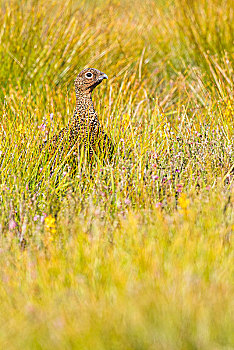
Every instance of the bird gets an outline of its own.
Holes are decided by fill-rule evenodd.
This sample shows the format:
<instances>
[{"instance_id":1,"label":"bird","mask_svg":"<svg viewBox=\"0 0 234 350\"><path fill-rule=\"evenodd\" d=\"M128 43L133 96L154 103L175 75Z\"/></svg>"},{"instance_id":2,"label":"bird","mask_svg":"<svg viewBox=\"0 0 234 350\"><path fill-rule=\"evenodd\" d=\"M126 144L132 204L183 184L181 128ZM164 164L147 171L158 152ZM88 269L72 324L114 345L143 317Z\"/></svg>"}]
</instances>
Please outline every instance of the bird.
<instances>
[{"instance_id":1,"label":"bird","mask_svg":"<svg viewBox=\"0 0 234 350\"><path fill-rule=\"evenodd\" d=\"M104 73L94 68L86 68L77 75L75 82L76 104L74 113L68 122L68 124L50 139L44 142L39 151L46 150L50 158L54 157L54 160L58 161L62 161L63 156L69 155L69 158L72 159L72 164L74 165L82 151L84 151L89 162L89 163L93 163L95 158L97 157L105 162L109 162L112 160L114 149L114 145L109 136L105 133L96 113L91 96L93 91L104 79L108 79L108 76Z\"/></svg>"}]
</instances>

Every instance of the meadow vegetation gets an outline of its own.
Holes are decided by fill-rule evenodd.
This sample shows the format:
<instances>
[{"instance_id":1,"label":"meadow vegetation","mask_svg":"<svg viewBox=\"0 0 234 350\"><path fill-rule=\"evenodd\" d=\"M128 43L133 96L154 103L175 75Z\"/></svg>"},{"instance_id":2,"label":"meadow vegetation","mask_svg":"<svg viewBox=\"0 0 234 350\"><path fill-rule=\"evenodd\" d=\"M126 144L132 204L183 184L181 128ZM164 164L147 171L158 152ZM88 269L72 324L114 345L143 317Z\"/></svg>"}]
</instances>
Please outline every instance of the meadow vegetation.
<instances>
[{"instance_id":1,"label":"meadow vegetation","mask_svg":"<svg viewBox=\"0 0 234 350\"><path fill-rule=\"evenodd\" d=\"M196 350L234 350L233 215L234 194L233 179L234 172L233 131L233 52L234 12L232 0L150 0L88 1L0 0L0 296L0 349L43 350L47 349L144 350ZM50 178L50 166L39 152L39 146L66 124L75 107L74 78L85 67L95 67L110 76L93 93L94 104L104 128L115 142L116 148L113 164L104 165L96 161L91 174L82 159L75 177L71 177L64 158Z\"/></svg>"}]
</instances>

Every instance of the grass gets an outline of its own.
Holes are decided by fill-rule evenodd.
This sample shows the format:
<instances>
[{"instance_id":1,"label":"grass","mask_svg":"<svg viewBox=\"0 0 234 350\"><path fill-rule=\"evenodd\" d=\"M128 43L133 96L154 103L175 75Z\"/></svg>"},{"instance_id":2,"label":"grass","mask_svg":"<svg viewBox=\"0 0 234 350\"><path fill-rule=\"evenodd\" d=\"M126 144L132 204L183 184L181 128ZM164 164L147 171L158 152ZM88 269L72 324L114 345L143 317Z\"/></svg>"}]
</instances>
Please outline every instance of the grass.
<instances>
[{"instance_id":1,"label":"grass","mask_svg":"<svg viewBox=\"0 0 234 350\"><path fill-rule=\"evenodd\" d=\"M0 0L0 96L1 102L0 147L0 349L119 349L169 349L230 350L234 348L233 325L233 204L234 199L233 176L233 40L234 27L232 0L116 1L36 1ZM94 91L95 107L105 129L117 145L114 163L110 165L95 164L91 178L87 166L81 162L75 178L70 177L64 162L58 165L53 176L49 177L50 167L38 150L42 141L50 137L66 124L73 112L75 101L73 82L77 73L89 65L107 73L110 79Z\"/></svg>"}]
</instances>

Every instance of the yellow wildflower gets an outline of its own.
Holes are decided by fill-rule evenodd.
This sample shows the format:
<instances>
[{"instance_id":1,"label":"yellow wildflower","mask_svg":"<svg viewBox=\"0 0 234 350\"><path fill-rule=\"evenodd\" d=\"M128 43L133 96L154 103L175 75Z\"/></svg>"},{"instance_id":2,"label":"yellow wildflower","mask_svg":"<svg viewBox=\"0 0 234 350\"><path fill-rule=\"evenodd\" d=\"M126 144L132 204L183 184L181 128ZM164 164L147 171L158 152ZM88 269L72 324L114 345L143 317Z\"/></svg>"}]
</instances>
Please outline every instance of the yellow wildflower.
<instances>
[{"instance_id":1,"label":"yellow wildflower","mask_svg":"<svg viewBox=\"0 0 234 350\"><path fill-rule=\"evenodd\" d=\"M19 124L17 130L19 131L17 132L22 132L23 128L23 125L21 124Z\"/></svg>"},{"instance_id":2,"label":"yellow wildflower","mask_svg":"<svg viewBox=\"0 0 234 350\"><path fill-rule=\"evenodd\" d=\"M186 194L181 194L180 198L178 200L179 204L181 208L182 209L186 210L189 205L190 201L187 197Z\"/></svg>"},{"instance_id":3,"label":"yellow wildflower","mask_svg":"<svg viewBox=\"0 0 234 350\"><path fill-rule=\"evenodd\" d=\"M49 237L50 240L53 240L54 238L53 236L56 232L56 225L55 218L54 218L50 215L45 218L45 227L46 231L52 235L52 236Z\"/></svg>"},{"instance_id":4,"label":"yellow wildflower","mask_svg":"<svg viewBox=\"0 0 234 350\"><path fill-rule=\"evenodd\" d=\"M229 99L225 101L226 103L224 114L225 119L228 121L233 121L233 112L234 114L233 101L232 103L231 99Z\"/></svg>"}]
</instances>

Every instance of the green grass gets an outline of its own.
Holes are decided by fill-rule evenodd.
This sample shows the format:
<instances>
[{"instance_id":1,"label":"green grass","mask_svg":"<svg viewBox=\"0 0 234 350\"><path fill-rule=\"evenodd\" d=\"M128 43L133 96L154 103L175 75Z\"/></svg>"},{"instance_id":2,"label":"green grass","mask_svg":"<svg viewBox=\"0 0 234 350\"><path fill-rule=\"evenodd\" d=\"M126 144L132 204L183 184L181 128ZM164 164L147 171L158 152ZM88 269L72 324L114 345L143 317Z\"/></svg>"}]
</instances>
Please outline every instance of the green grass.
<instances>
[{"instance_id":1,"label":"green grass","mask_svg":"<svg viewBox=\"0 0 234 350\"><path fill-rule=\"evenodd\" d=\"M233 180L234 149L233 140L233 41L234 25L232 0L116 1L36 1L0 0L0 241L0 349L33 349L161 350L194 349L229 350L234 349L233 216L234 195ZM50 166L39 152L39 145L66 124L74 109L75 97L73 82L78 72L88 66L98 68L109 76L108 82L103 82L94 92L95 107L105 129L118 146L112 165L95 164L91 176L83 161L78 166L76 178L70 177L65 161L58 165L50 179Z\"/></svg>"}]
</instances>

